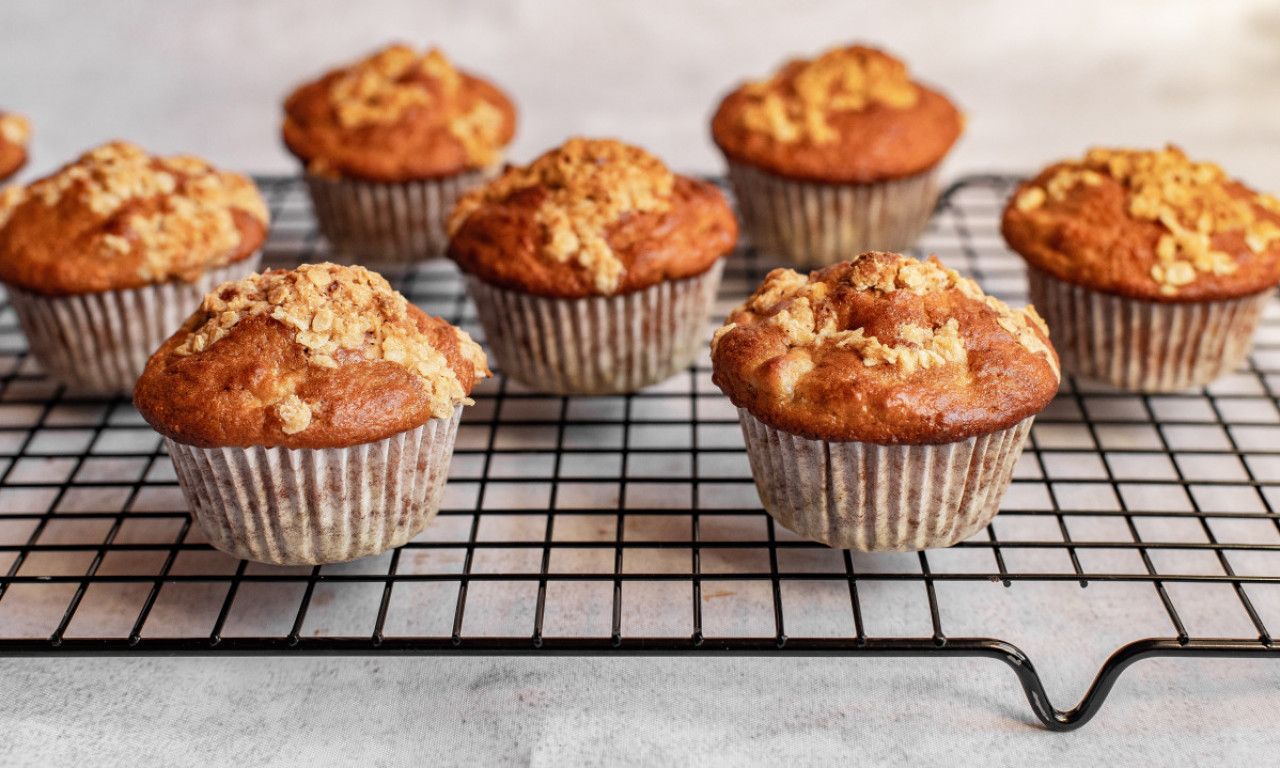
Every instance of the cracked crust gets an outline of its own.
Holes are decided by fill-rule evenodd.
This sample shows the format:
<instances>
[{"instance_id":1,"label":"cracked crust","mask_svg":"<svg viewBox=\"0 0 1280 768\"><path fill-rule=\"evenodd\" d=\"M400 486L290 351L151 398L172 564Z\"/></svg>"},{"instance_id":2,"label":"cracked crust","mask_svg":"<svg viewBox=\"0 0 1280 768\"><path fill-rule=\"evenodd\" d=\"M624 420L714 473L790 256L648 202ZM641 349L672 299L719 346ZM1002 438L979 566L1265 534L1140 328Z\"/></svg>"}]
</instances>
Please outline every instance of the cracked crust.
<instances>
[{"instance_id":1,"label":"cracked crust","mask_svg":"<svg viewBox=\"0 0 1280 768\"><path fill-rule=\"evenodd\" d=\"M1190 161L1182 151L1171 146L1159 151L1091 149L1083 159L1055 164L1019 187L1006 206L1001 229L1007 243L1033 266L1059 280L1106 293L1150 301L1181 302L1225 300L1256 294L1280 283L1280 199L1259 194L1227 176L1217 165Z\"/></svg>"},{"instance_id":2,"label":"cracked crust","mask_svg":"<svg viewBox=\"0 0 1280 768\"><path fill-rule=\"evenodd\" d=\"M496 165L515 131L515 108L505 94L486 81L458 70L435 48L423 55L406 46L393 45L349 66L329 72L319 80L301 86L286 100L283 136L287 148L307 166L309 172L320 175L390 183L437 178Z\"/></svg>"},{"instance_id":3,"label":"cracked crust","mask_svg":"<svg viewBox=\"0 0 1280 768\"><path fill-rule=\"evenodd\" d=\"M31 131L30 122L20 114L0 112L0 183L16 174L25 164L28 158L28 148Z\"/></svg>"},{"instance_id":4,"label":"cracked crust","mask_svg":"<svg viewBox=\"0 0 1280 768\"><path fill-rule=\"evenodd\" d=\"M657 283L701 274L733 249L737 239L737 222L725 199L713 185L672 174L660 161L639 149L613 140L574 139L542 156L528 167L512 168L495 181L462 197L451 218L449 255L462 270L490 284L536 295L564 298L622 294L641 290Z\"/></svg>"},{"instance_id":5,"label":"cracked crust","mask_svg":"<svg viewBox=\"0 0 1280 768\"><path fill-rule=\"evenodd\" d=\"M774 270L750 299L732 312L712 340L713 380L733 402L767 424L813 440L917 444L946 443L1001 430L1043 410L1057 392L1060 376L1057 356L1048 340L1048 331L1033 308L1012 309L932 258L925 263L893 253L871 252L804 276L791 270Z\"/></svg>"},{"instance_id":6,"label":"cracked crust","mask_svg":"<svg viewBox=\"0 0 1280 768\"><path fill-rule=\"evenodd\" d=\"M169 280L196 281L205 271L249 258L264 242L269 217L266 205L253 182L237 174L218 171L201 160L190 156L154 157L128 142L115 142L97 148L48 177L24 187L12 186L0 193L0 281L46 296L61 296L136 288Z\"/></svg>"},{"instance_id":7,"label":"cracked crust","mask_svg":"<svg viewBox=\"0 0 1280 768\"><path fill-rule=\"evenodd\" d=\"M223 285L207 295L201 308L153 355L134 392L134 403L153 429L179 442L204 447L261 445L294 448L335 448L376 441L425 423L429 418L449 418L458 405L470 404L469 395L476 382L490 375L482 349L464 332L408 303L383 278L361 267L321 264L268 272Z\"/></svg>"},{"instance_id":8,"label":"cracked crust","mask_svg":"<svg viewBox=\"0 0 1280 768\"><path fill-rule=\"evenodd\" d=\"M872 183L919 174L938 164L960 136L964 117L945 96L911 80L902 62L874 48L854 46L831 50L814 60L792 60L771 78L742 85L723 99L712 121L713 139L728 158L787 178L830 183Z\"/></svg>"}]
</instances>

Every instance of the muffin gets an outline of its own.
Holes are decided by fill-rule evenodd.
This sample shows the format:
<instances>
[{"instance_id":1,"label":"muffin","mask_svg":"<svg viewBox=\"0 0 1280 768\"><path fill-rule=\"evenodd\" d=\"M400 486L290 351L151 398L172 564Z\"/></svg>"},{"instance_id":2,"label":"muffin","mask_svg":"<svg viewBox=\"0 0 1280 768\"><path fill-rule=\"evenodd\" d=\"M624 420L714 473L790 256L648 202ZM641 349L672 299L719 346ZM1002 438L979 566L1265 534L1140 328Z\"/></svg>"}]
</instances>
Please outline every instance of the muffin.
<instances>
[{"instance_id":1,"label":"muffin","mask_svg":"<svg viewBox=\"0 0 1280 768\"><path fill-rule=\"evenodd\" d=\"M1054 164L1018 188L1003 213L1002 232L1010 247L1027 261L1031 297L1052 329L1066 371L1126 389L1147 392L1174 391L1203 385L1236 369L1247 356L1259 317L1280 282L1280 199L1255 193L1211 163L1194 162L1172 145L1161 151L1091 149L1083 159Z\"/></svg>"},{"instance_id":2,"label":"muffin","mask_svg":"<svg viewBox=\"0 0 1280 768\"><path fill-rule=\"evenodd\" d=\"M449 255L464 273L490 348L503 373L538 391L557 394L601 394L629 392L664 379L689 366L702 343L706 317L721 277L722 257L733 251L737 235L736 221L723 196L712 184L673 174L659 160L640 149L616 141L574 138L525 167L511 168L490 184L463 196L449 222Z\"/></svg>"},{"instance_id":3,"label":"muffin","mask_svg":"<svg viewBox=\"0 0 1280 768\"><path fill-rule=\"evenodd\" d=\"M893 253L871 252L805 275L786 269L774 270L746 303L734 310L712 339L713 380L737 407L758 492L769 515L799 535L834 547L870 551L917 550L951 545L978 532L996 513L1035 415L1048 405L1060 385L1058 363L1044 324L1032 308L1012 309L932 258L924 263Z\"/></svg>"},{"instance_id":4,"label":"muffin","mask_svg":"<svg viewBox=\"0 0 1280 768\"><path fill-rule=\"evenodd\" d=\"M344 561L379 553L410 540L434 518L440 503L461 411L475 383L489 374L482 350L463 332L408 303L385 279L367 269L326 263L268 272L218 286L152 357L134 392L135 405L150 425L164 437L192 511L214 546L234 556L278 564L314 564Z\"/></svg>"},{"instance_id":5,"label":"muffin","mask_svg":"<svg viewBox=\"0 0 1280 768\"><path fill-rule=\"evenodd\" d=\"M257 267L270 216L256 186L244 176L219 171L193 156L154 157L132 144L117 141L95 149L50 176L25 187L13 186L0 193L0 276L34 356L49 376L82 391L108 395L130 391L151 354L190 314L214 285L249 274Z\"/></svg>"},{"instance_id":6,"label":"muffin","mask_svg":"<svg viewBox=\"0 0 1280 768\"><path fill-rule=\"evenodd\" d=\"M487 81L455 69L440 51L433 49L423 56L408 46L396 45L298 88L286 101L283 137L287 147L304 165L318 227L337 252L350 259L400 269L442 254L446 245L445 222L460 195L494 174L514 133L515 111L507 96Z\"/></svg>"},{"instance_id":7,"label":"muffin","mask_svg":"<svg viewBox=\"0 0 1280 768\"><path fill-rule=\"evenodd\" d=\"M814 60L793 60L768 80L748 82L724 98L712 120L712 137L725 156L745 228L756 246L781 262L812 267L834 263L856 253L872 250L903 251L911 247L925 227L937 201L937 167L962 132L963 116L945 96L911 80L903 63L882 51L861 46L832 49Z\"/></svg>"},{"instance_id":8,"label":"muffin","mask_svg":"<svg viewBox=\"0 0 1280 768\"><path fill-rule=\"evenodd\" d=\"M27 147L30 137L30 124L22 115L0 112L0 182L7 180L19 171L27 161Z\"/></svg>"}]
</instances>

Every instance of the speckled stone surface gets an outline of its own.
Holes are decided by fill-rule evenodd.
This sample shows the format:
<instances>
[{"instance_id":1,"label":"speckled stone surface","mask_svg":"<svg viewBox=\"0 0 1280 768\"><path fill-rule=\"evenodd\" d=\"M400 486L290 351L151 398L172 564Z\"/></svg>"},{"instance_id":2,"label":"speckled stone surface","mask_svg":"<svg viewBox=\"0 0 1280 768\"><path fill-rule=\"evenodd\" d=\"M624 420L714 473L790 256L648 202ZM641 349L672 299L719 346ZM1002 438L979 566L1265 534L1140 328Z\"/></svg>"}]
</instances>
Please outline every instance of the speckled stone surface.
<instances>
[{"instance_id":1,"label":"speckled stone surface","mask_svg":"<svg viewBox=\"0 0 1280 768\"><path fill-rule=\"evenodd\" d=\"M0 664L0 752L7 766L66 765L125 766L152 765L529 765L533 766L770 765L825 765L1072 766L1267 764L1280 746L1280 732L1275 727L1274 691L1280 688L1280 665L1257 662L1144 662L1129 671L1097 719L1075 734L1051 734L1032 723L1012 673L996 662L973 660L885 662L810 659L249 659L146 659L6 661ZM1272 706L1263 706L1258 691L1271 691ZM1153 706L1152 692L1166 701Z\"/></svg>"}]
</instances>

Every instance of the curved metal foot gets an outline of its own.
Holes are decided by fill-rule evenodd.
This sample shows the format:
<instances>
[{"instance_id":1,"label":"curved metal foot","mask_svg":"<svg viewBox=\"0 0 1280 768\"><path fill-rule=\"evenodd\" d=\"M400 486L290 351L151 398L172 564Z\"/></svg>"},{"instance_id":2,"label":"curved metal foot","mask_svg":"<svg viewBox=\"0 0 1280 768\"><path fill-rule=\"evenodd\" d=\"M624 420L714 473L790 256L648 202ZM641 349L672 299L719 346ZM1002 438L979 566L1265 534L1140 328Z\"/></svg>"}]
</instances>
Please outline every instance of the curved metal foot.
<instances>
[{"instance_id":1,"label":"curved metal foot","mask_svg":"<svg viewBox=\"0 0 1280 768\"><path fill-rule=\"evenodd\" d=\"M1195 640L1157 639L1153 638L1133 642L1121 647L1109 657L1078 704L1069 710L1058 710L1050 702L1040 678L1029 658L1017 646L1001 641L987 641L985 650L991 655L1007 663L1017 674L1034 714L1051 730L1070 731L1080 727L1096 715L1122 672L1132 664L1142 659L1158 657L1239 658L1280 655L1280 649L1264 641L1220 640Z\"/></svg>"}]
</instances>

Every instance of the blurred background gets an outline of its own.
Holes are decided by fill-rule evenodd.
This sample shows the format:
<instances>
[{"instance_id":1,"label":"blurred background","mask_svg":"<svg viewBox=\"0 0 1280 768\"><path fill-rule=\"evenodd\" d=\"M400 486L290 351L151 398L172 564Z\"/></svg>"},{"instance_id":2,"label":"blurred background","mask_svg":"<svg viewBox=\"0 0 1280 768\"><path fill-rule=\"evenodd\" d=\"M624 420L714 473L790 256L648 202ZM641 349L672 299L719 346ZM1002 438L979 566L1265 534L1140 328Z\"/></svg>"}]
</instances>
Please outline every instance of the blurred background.
<instances>
[{"instance_id":1,"label":"blurred background","mask_svg":"<svg viewBox=\"0 0 1280 768\"><path fill-rule=\"evenodd\" d=\"M512 94L522 112L512 159L525 162L570 134L612 135L641 144L681 171L715 173L723 168L706 126L719 97L741 79L763 76L792 55L811 55L837 43L863 41L881 45L905 60L918 78L945 90L969 115L967 132L943 169L946 176L989 170L1025 172L1096 143L1150 146L1173 142L1265 190L1280 191L1280 3L1271 0L1096 0L1056 3L1015 0L900 0L891 4L860 0L651 0L623 3L582 0L474 0L448 3L395 0L240 0L101 3L94 0L3 1L0 5L0 108L23 111L35 122L34 157L23 178L46 173L93 144L115 137L129 138L156 152L194 152L224 166L255 172L291 172L296 168L278 140L281 100L295 85L393 40L441 46L460 67L488 76Z\"/></svg>"}]
</instances>

